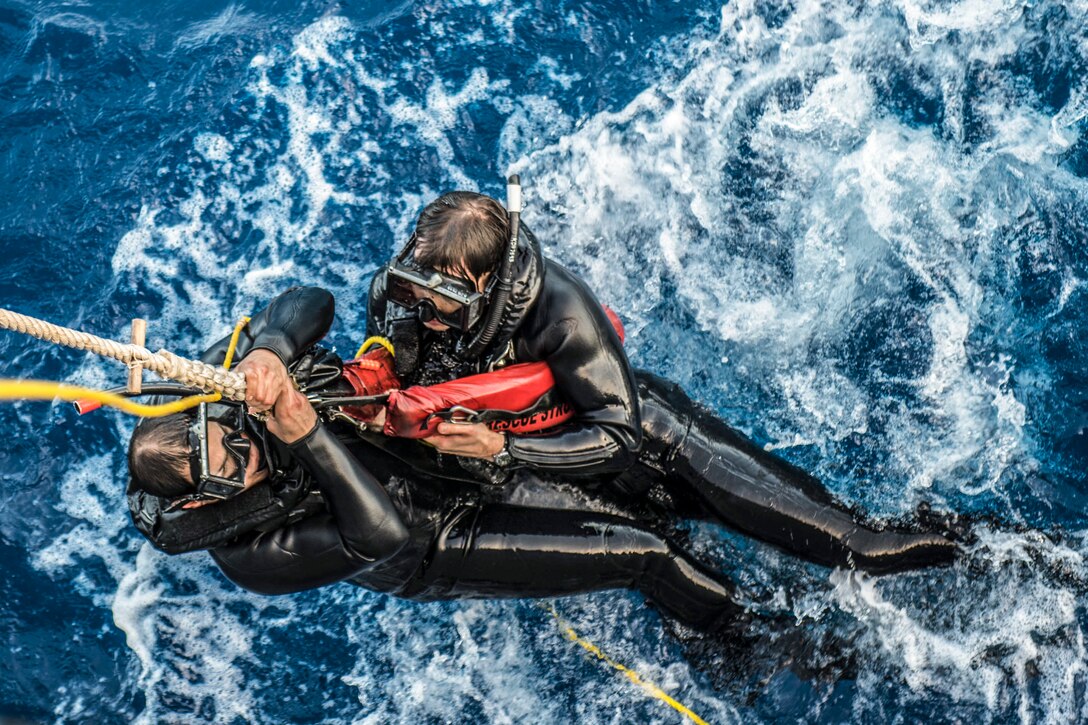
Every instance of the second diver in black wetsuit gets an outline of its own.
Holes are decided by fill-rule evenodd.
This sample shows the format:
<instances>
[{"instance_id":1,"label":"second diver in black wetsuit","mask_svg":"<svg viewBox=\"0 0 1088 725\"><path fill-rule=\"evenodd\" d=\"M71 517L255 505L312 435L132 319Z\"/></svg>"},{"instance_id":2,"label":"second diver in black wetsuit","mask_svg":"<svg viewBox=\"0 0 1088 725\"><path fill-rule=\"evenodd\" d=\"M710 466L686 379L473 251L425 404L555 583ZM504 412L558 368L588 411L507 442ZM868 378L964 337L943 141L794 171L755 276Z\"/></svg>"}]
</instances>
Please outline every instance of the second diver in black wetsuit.
<instances>
[{"instance_id":1,"label":"second diver in black wetsuit","mask_svg":"<svg viewBox=\"0 0 1088 725\"><path fill-rule=\"evenodd\" d=\"M427 442L447 455L439 457L450 475L476 474L483 480L501 479L517 469L584 479L635 502L656 484L662 486L675 501L695 502L682 513L713 519L814 563L887 573L953 561L957 544L937 532L887 529L867 525L831 496L816 478L756 446L689 399L678 386L644 371L632 372L618 336L602 308L584 282L553 261L543 258L538 242L520 220L520 187L512 185L510 214L496 200L466 191L444 195L424 208L407 247L372 281L368 310L368 335L388 335L397 346L397 372L406 384L431 384L520 362L546 361L554 376L558 393L575 409L574 419L541 434L519 435L494 431L485 424L443 424ZM420 444L402 441L395 446L407 463L432 457Z\"/></svg>"}]
</instances>

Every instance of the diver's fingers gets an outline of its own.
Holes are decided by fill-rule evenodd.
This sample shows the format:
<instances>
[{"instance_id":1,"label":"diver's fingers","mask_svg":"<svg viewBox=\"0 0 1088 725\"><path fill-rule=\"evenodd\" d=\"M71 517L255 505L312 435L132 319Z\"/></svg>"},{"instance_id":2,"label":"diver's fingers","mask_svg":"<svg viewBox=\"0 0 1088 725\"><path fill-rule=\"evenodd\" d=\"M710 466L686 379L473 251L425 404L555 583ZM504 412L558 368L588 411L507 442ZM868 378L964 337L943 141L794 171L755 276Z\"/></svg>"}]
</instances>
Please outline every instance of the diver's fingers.
<instances>
[{"instance_id":1,"label":"diver's fingers","mask_svg":"<svg viewBox=\"0 0 1088 725\"><path fill-rule=\"evenodd\" d=\"M306 396L289 385L279 393L276 402L276 408L283 406L289 415L296 415L301 412L312 411L312 406Z\"/></svg>"},{"instance_id":2,"label":"diver's fingers","mask_svg":"<svg viewBox=\"0 0 1088 725\"><path fill-rule=\"evenodd\" d=\"M505 438L504 434L493 431L485 424L480 423L472 424L443 423L436 429L438 434L425 439L441 451L469 457L482 458L489 458L496 454L505 445Z\"/></svg>"},{"instance_id":3,"label":"diver's fingers","mask_svg":"<svg viewBox=\"0 0 1088 725\"><path fill-rule=\"evenodd\" d=\"M290 387L286 368L281 360L273 352L263 349L251 351L239 364L236 369L246 376L246 402L254 412L262 412L269 409L275 402L284 388Z\"/></svg>"},{"instance_id":4,"label":"diver's fingers","mask_svg":"<svg viewBox=\"0 0 1088 725\"><path fill-rule=\"evenodd\" d=\"M438 434L451 437L457 436L459 437L476 436L479 432L476 427L484 424L476 424L460 423L444 422L439 424L436 430Z\"/></svg>"},{"instance_id":5,"label":"diver's fingers","mask_svg":"<svg viewBox=\"0 0 1088 725\"><path fill-rule=\"evenodd\" d=\"M270 432L284 442L291 443L303 437L318 424L316 413L305 396L290 387L281 393L272 409L268 427Z\"/></svg>"},{"instance_id":6,"label":"diver's fingers","mask_svg":"<svg viewBox=\"0 0 1088 725\"><path fill-rule=\"evenodd\" d=\"M280 392L284 388L285 378L279 374L279 370L277 368L265 366L261 372L258 396L259 401L264 404L273 404L278 397Z\"/></svg>"},{"instance_id":7,"label":"diver's fingers","mask_svg":"<svg viewBox=\"0 0 1088 725\"><path fill-rule=\"evenodd\" d=\"M259 405L267 407L273 405L283 392L293 389L287 376L283 372L281 368L260 368L256 377L256 389L254 393L254 400Z\"/></svg>"}]
</instances>

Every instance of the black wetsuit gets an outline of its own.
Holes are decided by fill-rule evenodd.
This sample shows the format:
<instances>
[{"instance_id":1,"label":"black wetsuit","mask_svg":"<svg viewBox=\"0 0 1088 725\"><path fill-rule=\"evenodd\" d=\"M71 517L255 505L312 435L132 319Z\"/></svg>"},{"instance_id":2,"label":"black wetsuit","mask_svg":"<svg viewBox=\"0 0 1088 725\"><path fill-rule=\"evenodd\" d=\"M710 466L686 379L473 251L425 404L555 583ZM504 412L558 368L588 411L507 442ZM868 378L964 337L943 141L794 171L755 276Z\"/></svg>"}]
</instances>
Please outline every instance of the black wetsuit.
<instances>
[{"instance_id":1,"label":"black wetsuit","mask_svg":"<svg viewBox=\"0 0 1088 725\"><path fill-rule=\"evenodd\" d=\"M163 501L143 493L130 494L129 503L138 528L156 545L172 553L207 548L228 578L253 591L275 594L299 591L347 579L366 588L420 600L474 597L521 597L554 596L612 588L636 588L674 617L698 628L712 629L737 614L731 586L662 537L637 521L593 512L523 507L483 501L478 488L409 471L406 477L404 463L350 434L336 436L335 427L321 422L310 434L288 447L269 438L270 480L229 500L204 507L165 513ZM269 349L296 369L312 364L312 356L301 355L326 332L332 320L332 298L322 290L299 288L283 294L253 320L239 342L238 358L257 348ZM221 361L226 347L223 340L203 356L207 362Z\"/></svg>"},{"instance_id":2,"label":"black wetsuit","mask_svg":"<svg viewBox=\"0 0 1088 725\"><path fill-rule=\"evenodd\" d=\"M210 550L224 574L238 585L263 594L284 594L346 580L369 589L419 601L471 598L513 598L559 596L616 588L637 589L667 613L696 628L711 629L732 619L739 609L733 599L733 587L664 538L637 521L601 513L488 503L445 482L393 473L404 466L361 441L339 440L322 424L318 439L292 446L328 501L327 511L269 531L250 531ZM371 528L377 506L368 483L380 482L390 493L393 512L376 531ZM357 461L366 461L367 474L359 474ZM384 551L388 556L376 560L374 551Z\"/></svg>"},{"instance_id":3,"label":"black wetsuit","mask_svg":"<svg viewBox=\"0 0 1088 725\"><path fill-rule=\"evenodd\" d=\"M448 379L514 362L548 362L560 394L577 412L573 421L539 435L509 437L508 449L517 464L541 471L602 481L618 492L639 495L657 481L677 497L699 502L684 513L712 518L805 559L827 566L852 566L879 574L951 562L958 547L940 534L876 529L867 525L830 496L819 480L756 446L689 399L678 386L646 372L632 373L620 340L596 298L581 280L553 261L544 259L532 234L523 225L511 305L493 343L478 360L459 363L448 352L450 333L437 334L422 327L415 318L397 316L397 308L386 301L383 274L376 275L370 290L367 333L391 335L398 346L413 351L397 370L407 384L441 382L433 376L445 372ZM458 468L479 469L475 461L446 456L451 474ZM406 444L398 444L406 460L430 458L428 450L413 456Z\"/></svg>"}]
</instances>

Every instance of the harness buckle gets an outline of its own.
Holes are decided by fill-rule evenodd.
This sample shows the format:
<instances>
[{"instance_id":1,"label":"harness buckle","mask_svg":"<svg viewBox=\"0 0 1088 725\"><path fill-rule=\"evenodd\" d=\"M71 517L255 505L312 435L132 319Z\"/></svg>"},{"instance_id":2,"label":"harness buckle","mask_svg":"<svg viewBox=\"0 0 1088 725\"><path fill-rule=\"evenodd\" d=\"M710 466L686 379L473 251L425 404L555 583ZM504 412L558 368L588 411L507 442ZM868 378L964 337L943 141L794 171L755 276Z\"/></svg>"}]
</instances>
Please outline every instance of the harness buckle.
<instances>
[{"instance_id":1,"label":"harness buckle","mask_svg":"<svg viewBox=\"0 0 1088 725\"><path fill-rule=\"evenodd\" d=\"M424 428L430 427L431 423L435 420L457 424L470 424L478 422L481 416L479 412L467 407L459 405L454 405L448 409L430 414L426 419L424 423Z\"/></svg>"}]
</instances>

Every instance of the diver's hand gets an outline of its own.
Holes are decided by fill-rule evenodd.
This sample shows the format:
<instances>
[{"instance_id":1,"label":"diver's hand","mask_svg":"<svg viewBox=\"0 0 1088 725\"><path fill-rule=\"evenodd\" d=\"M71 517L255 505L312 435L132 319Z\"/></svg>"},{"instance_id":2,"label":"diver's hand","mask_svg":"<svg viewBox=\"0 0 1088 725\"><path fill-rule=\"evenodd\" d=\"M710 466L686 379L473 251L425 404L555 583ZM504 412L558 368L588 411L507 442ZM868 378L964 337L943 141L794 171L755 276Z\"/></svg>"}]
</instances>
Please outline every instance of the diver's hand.
<instances>
[{"instance_id":1,"label":"diver's hand","mask_svg":"<svg viewBox=\"0 0 1088 725\"><path fill-rule=\"evenodd\" d=\"M269 432L284 443L291 444L303 438L311 432L317 424L317 415L307 398L289 385L276 401L274 406L269 413L266 424Z\"/></svg>"},{"instance_id":2,"label":"diver's hand","mask_svg":"<svg viewBox=\"0 0 1088 725\"><path fill-rule=\"evenodd\" d=\"M473 458L490 459L502 450L505 444L505 434L493 431L484 423L452 423L444 422L437 427L437 434L426 438L426 442L432 445L441 452Z\"/></svg>"},{"instance_id":3,"label":"diver's hand","mask_svg":"<svg viewBox=\"0 0 1088 725\"><path fill-rule=\"evenodd\" d=\"M286 367L276 354L266 349L252 350L236 367L234 371L243 373L246 380L246 403L250 412L257 413L268 411L285 391L293 390Z\"/></svg>"}]
</instances>

